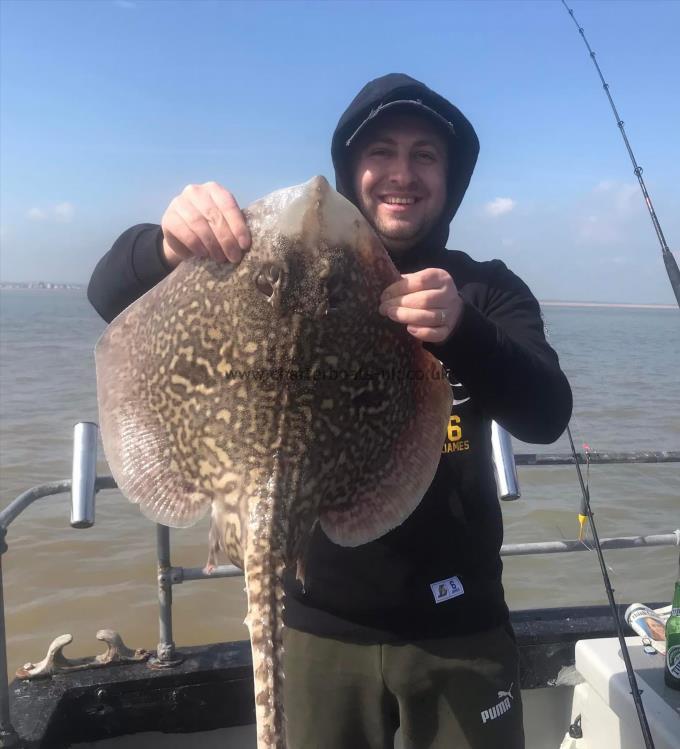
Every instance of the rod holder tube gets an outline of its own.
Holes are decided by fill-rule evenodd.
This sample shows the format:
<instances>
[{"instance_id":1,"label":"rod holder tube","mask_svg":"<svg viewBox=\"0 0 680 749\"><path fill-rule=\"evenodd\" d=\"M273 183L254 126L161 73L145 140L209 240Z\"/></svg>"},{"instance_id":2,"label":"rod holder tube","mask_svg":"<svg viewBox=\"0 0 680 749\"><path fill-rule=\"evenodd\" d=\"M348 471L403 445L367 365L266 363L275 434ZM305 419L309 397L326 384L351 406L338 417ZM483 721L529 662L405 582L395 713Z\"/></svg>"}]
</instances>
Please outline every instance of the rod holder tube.
<instances>
[{"instance_id":1,"label":"rod holder tube","mask_svg":"<svg viewBox=\"0 0 680 749\"><path fill-rule=\"evenodd\" d=\"M71 497L71 518L70 523L73 528L87 528L92 527L95 521L95 492L98 426L91 422L80 422L74 426L74 440Z\"/></svg>"},{"instance_id":2,"label":"rod holder tube","mask_svg":"<svg viewBox=\"0 0 680 749\"><path fill-rule=\"evenodd\" d=\"M508 501L519 499L521 495L510 433L494 421L491 421L491 432L492 454L499 499Z\"/></svg>"}]
</instances>

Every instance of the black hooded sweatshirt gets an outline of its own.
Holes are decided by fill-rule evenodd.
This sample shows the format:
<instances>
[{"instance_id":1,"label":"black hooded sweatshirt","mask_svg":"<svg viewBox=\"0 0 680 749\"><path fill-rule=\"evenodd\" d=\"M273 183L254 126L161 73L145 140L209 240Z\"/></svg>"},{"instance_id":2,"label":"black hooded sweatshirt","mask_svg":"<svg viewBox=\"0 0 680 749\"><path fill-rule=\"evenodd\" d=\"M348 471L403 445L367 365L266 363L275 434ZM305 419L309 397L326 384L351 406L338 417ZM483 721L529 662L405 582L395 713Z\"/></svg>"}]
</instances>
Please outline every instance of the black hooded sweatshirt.
<instances>
[{"instance_id":1,"label":"black hooded sweatshirt","mask_svg":"<svg viewBox=\"0 0 680 749\"><path fill-rule=\"evenodd\" d=\"M461 321L446 343L425 345L450 370L453 387L452 413L436 475L420 505L402 525L375 541L353 549L334 545L317 525L312 537L306 564L305 590L296 582L294 569L286 574L285 624L305 632L357 642L395 642L478 632L509 622L501 580L502 519L491 460L490 421L494 419L514 435L527 442L548 443L557 439L569 421L572 404L570 387L559 366L557 355L545 340L539 305L526 285L500 261L476 262L464 253L445 250L451 221L460 205L476 163L479 146L473 127L456 107L418 81L401 74L391 74L367 83L341 117L331 142L337 189L354 203L347 142L367 118L380 115L379 106L399 100L417 100L437 113L453 126L442 130L450 145L446 208L439 222L419 244L394 261L403 274L434 266L449 271L464 302ZM125 231L95 268L87 294L96 309L107 322L170 272L162 257L162 232L157 225L142 224Z\"/></svg>"}]
</instances>

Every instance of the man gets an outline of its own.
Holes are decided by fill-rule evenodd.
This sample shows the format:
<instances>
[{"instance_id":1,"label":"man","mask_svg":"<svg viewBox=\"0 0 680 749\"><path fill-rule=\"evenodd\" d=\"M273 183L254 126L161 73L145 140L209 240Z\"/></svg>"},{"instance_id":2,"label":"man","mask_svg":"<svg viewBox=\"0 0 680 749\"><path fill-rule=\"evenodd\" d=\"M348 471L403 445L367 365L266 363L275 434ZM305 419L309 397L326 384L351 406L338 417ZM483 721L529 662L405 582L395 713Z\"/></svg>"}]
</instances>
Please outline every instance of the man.
<instances>
[{"instance_id":1,"label":"man","mask_svg":"<svg viewBox=\"0 0 680 749\"><path fill-rule=\"evenodd\" d=\"M449 227L468 186L478 154L478 140L470 123L450 102L408 76L393 73L368 83L343 114L331 142L338 190L359 208L383 241L403 277L383 292L380 312L401 323L450 369L454 397L451 417L437 474L417 510L399 527L378 540L354 549L337 547L317 528L310 543L304 591L292 571L286 575L286 708L290 749L382 749L393 746L395 730L400 725L405 748L460 747L517 749L524 746L517 654L501 582L502 521L491 464L490 419L495 419L516 436L528 442L552 442L563 432L571 412L571 392L554 352L545 341L539 307L527 286L499 261L477 263L464 253L446 251ZM251 238L235 198L220 185L209 183L187 187L167 208L160 227L146 224L128 229L96 267L88 292L92 304L108 321L191 254L238 263Z\"/></svg>"}]
</instances>

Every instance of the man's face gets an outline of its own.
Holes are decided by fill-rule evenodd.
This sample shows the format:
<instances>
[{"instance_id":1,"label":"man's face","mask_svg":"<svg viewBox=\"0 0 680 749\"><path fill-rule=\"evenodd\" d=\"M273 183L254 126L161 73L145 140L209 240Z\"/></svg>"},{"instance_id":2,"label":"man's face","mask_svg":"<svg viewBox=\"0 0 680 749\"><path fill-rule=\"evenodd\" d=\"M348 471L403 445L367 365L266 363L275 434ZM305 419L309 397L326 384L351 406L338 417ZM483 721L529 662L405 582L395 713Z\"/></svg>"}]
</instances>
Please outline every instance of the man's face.
<instances>
[{"instance_id":1,"label":"man's face","mask_svg":"<svg viewBox=\"0 0 680 749\"><path fill-rule=\"evenodd\" d=\"M417 244L431 229L440 217L446 203L447 147L446 141L426 119L414 114L385 114L357 144L354 156L354 189L359 209L376 231L388 250L394 254L401 254Z\"/></svg>"}]
</instances>

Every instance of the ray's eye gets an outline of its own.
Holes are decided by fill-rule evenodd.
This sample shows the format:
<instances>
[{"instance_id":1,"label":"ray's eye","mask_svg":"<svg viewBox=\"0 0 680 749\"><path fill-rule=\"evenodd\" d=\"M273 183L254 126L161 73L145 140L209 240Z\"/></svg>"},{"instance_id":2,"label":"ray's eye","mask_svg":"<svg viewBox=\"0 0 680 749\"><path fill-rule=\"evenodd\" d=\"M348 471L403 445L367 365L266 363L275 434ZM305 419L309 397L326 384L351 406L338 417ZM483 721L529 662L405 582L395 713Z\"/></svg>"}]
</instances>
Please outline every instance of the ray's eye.
<instances>
[{"instance_id":1,"label":"ray's eye","mask_svg":"<svg viewBox=\"0 0 680 749\"><path fill-rule=\"evenodd\" d=\"M274 291L273 286L264 273L260 272L256 279L256 287L263 295L267 297L271 297Z\"/></svg>"},{"instance_id":2,"label":"ray's eye","mask_svg":"<svg viewBox=\"0 0 680 749\"><path fill-rule=\"evenodd\" d=\"M336 309L347 299L347 292L344 286L342 277L338 274L333 274L328 280L326 285L328 297L328 311Z\"/></svg>"},{"instance_id":3,"label":"ray's eye","mask_svg":"<svg viewBox=\"0 0 680 749\"><path fill-rule=\"evenodd\" d=\"M277 264L269 263L263 266L256 276L255 283L256 287L260 293L269 298L273 296L275 288L280 283L282 275L282 270Z\"/></svg>"}]
</instances>

